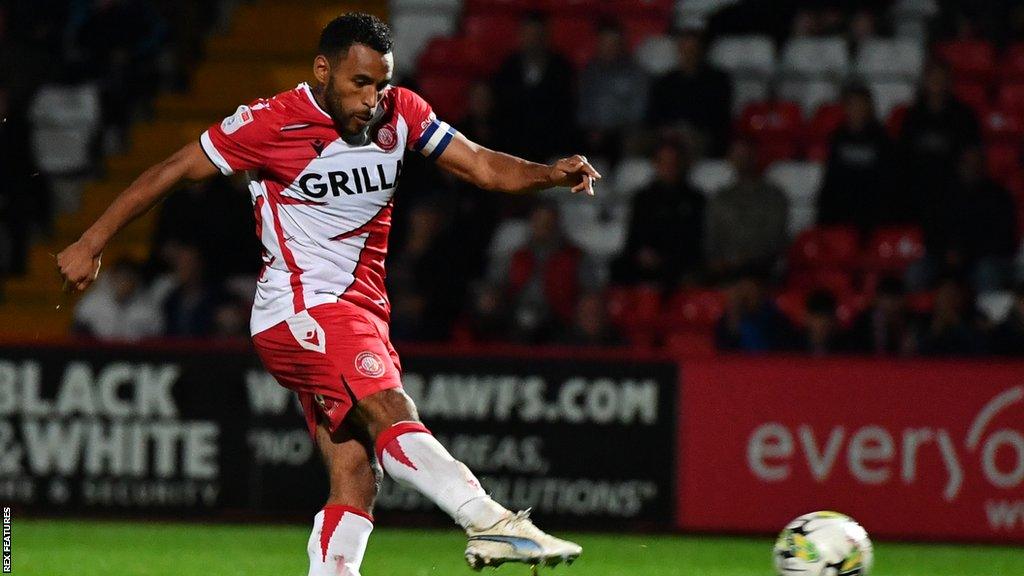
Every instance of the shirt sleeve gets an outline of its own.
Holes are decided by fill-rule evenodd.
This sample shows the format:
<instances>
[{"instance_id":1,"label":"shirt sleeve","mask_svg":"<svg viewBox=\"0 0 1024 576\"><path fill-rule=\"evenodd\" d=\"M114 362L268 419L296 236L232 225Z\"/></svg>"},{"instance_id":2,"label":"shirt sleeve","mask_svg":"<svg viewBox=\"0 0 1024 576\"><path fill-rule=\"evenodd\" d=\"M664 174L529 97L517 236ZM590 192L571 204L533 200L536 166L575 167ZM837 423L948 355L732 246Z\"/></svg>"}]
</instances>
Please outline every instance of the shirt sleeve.
<instances>
[{"instance_id":1,"label":"shirt sleeve","mask_svg":"<svg viewBox=\"0 0 1024 576\"><path fill-rule=\"evenodd\" d=\"M225 175L229 175L236 171L259 169L265 165L267 151L273 144L277 131L273 129L270 103L264 100L258 100L252 104L239 106L236 111L221 122L204 131L200 138L201 147L212 163Z\"/></svg>"},{"instance_id":2,"label":"shirt sleeve","mask_svg":"<svg viewBox=\"0 0 1024 576\"><path fill-rule=\"evenodd\" d=\"M409 129L407 141L408 149L419 153L431 160L436 160L448 146L456 134L456 130L447 123L438 119L430 106L421 96L407 89L399 89L398 98L399 111L406 120Z\"/></svg>"}]
</instances>

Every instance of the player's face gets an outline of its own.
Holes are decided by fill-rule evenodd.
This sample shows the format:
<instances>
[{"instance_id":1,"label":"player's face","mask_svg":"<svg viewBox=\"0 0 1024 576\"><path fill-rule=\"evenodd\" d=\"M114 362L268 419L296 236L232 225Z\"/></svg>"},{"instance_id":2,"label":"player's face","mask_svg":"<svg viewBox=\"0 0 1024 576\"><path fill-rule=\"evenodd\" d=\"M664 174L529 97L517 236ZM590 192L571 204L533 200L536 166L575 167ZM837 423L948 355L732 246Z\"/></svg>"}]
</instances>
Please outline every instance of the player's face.
<instances>
[{"instance_id":1,"label":"player's face","mask_svg":"<svg viewBox=\"0 0 1024 576\"><path fill-rule=\"evenodd\" d=\"M363 131L372 118L391 80L393 68L393 58L391 53L383 54L367 46L360 44L353 44L345 56L334 59L322 80L325 85L325 96L327 111L345 135L354 135Z\"/></svg>"}]
</instances>

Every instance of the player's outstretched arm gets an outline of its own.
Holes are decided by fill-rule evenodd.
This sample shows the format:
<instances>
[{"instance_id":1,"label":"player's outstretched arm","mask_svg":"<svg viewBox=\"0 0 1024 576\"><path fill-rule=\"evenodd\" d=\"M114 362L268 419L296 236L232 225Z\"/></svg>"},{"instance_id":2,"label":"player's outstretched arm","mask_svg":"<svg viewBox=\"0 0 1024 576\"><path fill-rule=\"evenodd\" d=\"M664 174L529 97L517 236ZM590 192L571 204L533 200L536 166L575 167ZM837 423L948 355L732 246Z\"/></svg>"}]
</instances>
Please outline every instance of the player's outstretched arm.
<instances>
[{"instance_id":1,"label":"player's outstretched arm","mask_svg":"<svg viewBox=\"0 0 1024 576\"><path fill-rule=\"evenodd\" d=\"M101 252L112 237L133 220L153 207L180 182L201 180L217 174L218 170L203 152L197 141L187 145L170 157L146 170L112 202L96 222L85 231L80 238L57 255L57 264L69 287L83 291L94 281L99 271Z\"/></svg>"},{"instance_id":2,"label":"player's outstretched arm","mask_svg":"<svg viewBox=\"0 0 1024 576\"><path fill-rule=\"evenodd\" d=\"M507 154L491 150L467 139L461 134L457 133L437 161L441 168L483 189L512 193L535 191L558 186L570 187L573 193L586 192L589 196L594 194L593 183L602 177L589 163L585 157L578 155L561 159L551 165L538 164Z\"/></svg>"}]
</instances>

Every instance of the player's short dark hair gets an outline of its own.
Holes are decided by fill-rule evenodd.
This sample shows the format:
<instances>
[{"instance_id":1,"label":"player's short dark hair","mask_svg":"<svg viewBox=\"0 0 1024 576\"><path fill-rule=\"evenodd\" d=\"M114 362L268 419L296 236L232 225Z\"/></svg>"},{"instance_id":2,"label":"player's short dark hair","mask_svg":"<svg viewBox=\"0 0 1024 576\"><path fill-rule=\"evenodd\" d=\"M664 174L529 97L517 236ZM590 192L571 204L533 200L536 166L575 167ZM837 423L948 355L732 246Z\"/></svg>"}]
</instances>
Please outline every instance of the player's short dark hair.
<instances>
[{"instance_id":1,"label":"player's short dark hair","mask_svg":"<svg viewBox=\"0 0 1024 576\"><path fill-rule=\"evenodd\" d=\"M393 42L390 29L388 25L375 16L363 13L348 13L336 18L326 25L320 36L318 47L319 53L331 57L345 55L353 44L362 44L372 49L385 54L392 51Z\"/></svg>"}]
</instances>

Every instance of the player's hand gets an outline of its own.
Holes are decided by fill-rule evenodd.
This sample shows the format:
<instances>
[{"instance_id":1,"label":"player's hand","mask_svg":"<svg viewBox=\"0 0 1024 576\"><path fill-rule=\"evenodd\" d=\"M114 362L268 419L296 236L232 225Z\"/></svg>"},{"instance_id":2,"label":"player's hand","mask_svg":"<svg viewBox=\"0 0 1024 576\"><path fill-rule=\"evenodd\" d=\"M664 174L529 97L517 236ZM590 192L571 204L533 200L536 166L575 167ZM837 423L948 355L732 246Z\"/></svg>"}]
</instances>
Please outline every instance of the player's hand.
<instances>
[{"instance_id":1,"label":"player's hand","mask_svg":"<svg viewBox=\"0 0 1024 576\"><path fill-rule=\"evenodd\" d=\"M65 283L65 287L74 290L83 291L97 278L101 265L101 254L81 240L69 246L57 255L57 265Z\"/></svg>"},{"instance_id":2,"label":"player's hand","mask_svg":"<svg viewBox=\"0 0 1024 576\"><path fill-rule=\"evenodd\" d=\"M551 178L554 185L570 187L572 193L585 192L590 196L594 196L594 183L603 176L588 162L585 156L575 155L571 157L561 159L551 166Z\"/></svg>"}]
</instances>

